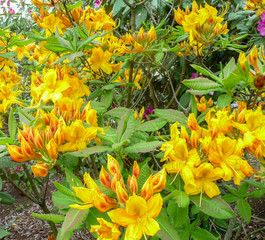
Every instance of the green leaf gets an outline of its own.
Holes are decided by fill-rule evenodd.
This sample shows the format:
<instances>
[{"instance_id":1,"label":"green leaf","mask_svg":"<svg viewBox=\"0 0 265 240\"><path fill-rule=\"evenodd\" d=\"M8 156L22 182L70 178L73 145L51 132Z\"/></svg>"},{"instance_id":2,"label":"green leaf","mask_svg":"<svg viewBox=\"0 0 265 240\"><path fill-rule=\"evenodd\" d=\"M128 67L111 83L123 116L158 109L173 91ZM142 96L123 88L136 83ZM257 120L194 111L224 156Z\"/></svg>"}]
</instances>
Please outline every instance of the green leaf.
<instances>
[{"instance_id":1,"label":"green leaf","mask_svg":"<svg viewBox=\"0 0 265 240\"><path fill-rule=\"evenodd\" d=\"M112 109L108 111L105 113L103 114L116 117L120 118L126 114L129 110L128 108L122 107L119 107Z\"/></svg>"},{"instance_id":2,"label":"green leaf","mask_svg":"<svg viewBox=\"0 0 265 240\"><path fill-rule=\"evenodd\" d=\"M238 189L238 194L239 192L240 197L243 197L245 193L246 194L247 193L249 188L249 184L245 181L243 181L240 185Z\"/></svg>"},{"instance_id":3,"label":"green leaf","mask_svg":"<svg viewBox=\"0 0 265 240\"><path fill-rule=\"evenodd\" d=\"M65 172L67 181L72 189L73 185L75 187L83 187L83 184L81 180L76 176L68 169L66 167Z\"/></svg>"},{"instance_id":4,"label":"green leaf","mask_svg":"<svg viewBox=\"0 0 265 240\"><path fill-rule=\"evenodd\" d=\"M161 61L164 57L164 53L163 52L159 52L155 54L155 61L158 63L162 62Z\"/></svg>"},{"instance_id":5,"label":"green leaf","mask_svg":"<svg viewBox=\"0 0 265 240\"><path fill-rule=\"evenodd\" d=\"M9 134L11 139L14 140L16 139L17 125L16 118L15 120L14 113L14 109L12 108L10 112L8 120L8 124Z\"/></svg>"},{"instance_id":6,"label":"green leaf","mask_svg":"<svg viewBox=\"0 0 265 240\"><path fill-rule=\"evenodd\" d=\"M66 240L71 239L72 236L75 229L77 229L86 218L89 212L89 209L85 210L73 209L72 207L67 213L65 217L65 219L61 229L57 237L55 238L58 240Z\"/></svg>"},{"instance_id":7,"label":"green leaf","mask_svg":"<svg viewBox=\"0 0 265 240\"><path fill-rule=\"evenodd\" d=\"M196 227L195 229L191 231L191 235L193 240L215 240L220 239L216 237L205 229L199 228L201 227Z\"/></svg>"},{"instance_id":8,"label":"green leaf","mask_svg":"<svg viewBox=\"0 0 265 240\"><path fill-rule=\"evenodd\" d=\"M24 47L24 46L29 44L33 42L35 40L33 39L29 39L27 40L17 40L15 44L16 46L20 47Z\"/></svg>"},{"instance_id":9,"label":"green leaf","mask_svg":"<svg viewBox=\"0 0 265 240\"><path fill-rule=\"evenodd\" d=\"M100 35L101 34L98 33L94 34L94 35L87 38L79 42L77 50L79 51L81 49L86 47L96 38L100 36Z\"/></svg>"},{"instance_id":10,"label":"green leaf","mask_svg":"<svg viewBox=\"0 0 265 240\"><path fill-rule=\"evenodd\" d=\"M240 83L241 81L245 81L245 76L243 72L238 68L236 69L225 78L223 79L222 80L224 87L228 92L231 92L233 88L234 88L236 84Z\"/></svg>"},{"instance_id":11,"label":"green leaf","mask_svg":"<svg viewBox=\"0 0 265 240\"><path fill-rule=\"evenodd\" d=\"M13 144L14 142L14 140L13 140L9 137L0 137L0 145Z\"/></svg>"},{"instance_id":12,"label":"green leaf","mask_svg":"<svg viewBox=\"0 0 265 240\"><path fill-rule=\"evenodd\" d=\"M68 51L68 49L64 47L60 46L62 45L54 44L45 44L44 47L49 50L53 52L63 52Z\"/></svg>"},{"instance_id":13,"label":"green leaf","mask_svg":"<svg viewBox=\"0 0 265 240\"><path fill-rule=\"evenodd\" d=\"M136 27L137 29L141 26L143 21L146 21L147 16L147 12L145 8L141 6L140 6L136 8L136 19L135 24L136 22Z\"/></svg>"},{"instance_id":14,"label":"green leaf","mask_svg":"<svg viewBox=\"0 0 265 240\"><path fill-rule=\"evenodd\" d=\"M169 122L175 122L186 123L187 119L187 117L181 112L176 110L168 109L156 109L154 110L155 114L154 115L158 117L166 119Z\"/></svg>"},{"instance_id":15,"label":"green leaf","mask_svg":"<svg viewBox=\"0 0 265 240\"><path fill-rule=\"evenodd\" d=\"M229 185L225 184L225 186L228 191L234 195L239 197L239 194L237 190Z\"/></svg>"},{"instance_id":16,"label":"green leaf","mask_svg":"<svg viewBox=\"0 0 265 240\"><path fill-rule=\"evenodd\" d=\"M199 207L202 212L208 215L216 218L225 219L232 218L235 214L231 208L225 201L218 197L210 198L208 196L204 195L200 196L201 195L196 195L194 196L190 196L191 201L198 207ZM200 207L200 202L201 202L201 206ZM201 201L200 200L201 197Z\"/></svg>"},{"instance_id":17,"label":"green leaf","mask_svg":"<svg viewBox=\"0 0 265 240\"><path fill-rule=\"evenodd\" d=\"M0 192L2 189L2 179L0 175Z\"/></svg>"},{"instance_id":18,"label":"green leaf","mask_svg":"<svg viewBox=\"0 0 265 240\"><path fill-rule=\"evenodd\" d=\"M124 149L128 153L141 153L154 151L157 148L162 144L164 143L160 141L154 141L150 142L141 142L130 146Z\"/></svg>"},{"instance_id":19,"label":"green leaf","mask_svg":"<svg viewBox=\"0 0 265 240\"><path fill-rule=\"evenodd\" d=\"M79 163L79 157L68 155L63 155L63 156L58 162L61 166L61 164L72 171L76 170L77 167Z\"/></svg>"},{"instance_id":20,"label":"green leaf","mask_svg":"<svg viewBox=\"0 0 265 240\"><path fill-rule=\"evenodd\" d=\"M239 213L241 217L245 219L247 223L249 223L251 219L251 208L249 204L246 200L242 199L239 199L238 204L237 202L238 213Z\"/></svg>"},{"instance_id":21,"label":"green leaf","mask_svg":"<svg viewBox=\"0 0 265 240\"><path fill-rule=\"evenodd\" d=\"M101 102L105 105L106 109L109 108L112 103L113 97L113 91L111 90L106 91L106 89L101 97Z\"/></svg>"},{"instance_id":22,"label":"green leaf","mask_svg":"<svg viewBox=\"0 0 265 240\"><path fill-rule=\"evenodd\" d=\"M227 194L223 196L222 195L222 199L229 203L232 203L238 200L239 198L239 197L232 194Z\"/></svg>"},{"instance_id":23,"label":"green leaf","mask_svg":"<svg viewBox=\"0 0 265 240\"><path fill-rule=\"evenodd\" d=\"M106 110L106 109L105 105L99 102L93 101L91 101L91 107L97 111L99 113L107 111Z\"/></svg>"},{"instance_id":24,"label":"green leaf","mask_svg":"<svg viewBox=\"0 0 265 240\"><path fill-rule=\"evenodd\" d=\"M21 163L14 162L11 158L10 156L5 156L7 157L1 157L0 160L0 168L11 167L15 167L21 165Z\"/></svg>"},{"instance_id":25,"label":"green leaf","mask_svg":"<svg viewBox=\"0 0 265 240\"><path fill-rule=\"evenodd\" d=\"M27 35L27 36L36 40L41 41L46 41L47 39L47 38L40 35L35 34L30 32L29 32L25 34Z\"/></svg>"},{"instance_id":26,"label":"green leaf","mask_svg":"<svg viewBox=\"0 0 265 240\"><path fill-rule=\"evenodd\" d=\"M111 152L112 150L112 148L105 146L92 146L94 147L90 147L79 151L72 152L68 152L67 155L69 155L79 157L84 157L88 156L92 154L106 152L106 151Z\"/></svg>"},{"instance_id":27,"label":"green leaf","mask_svg":"<svg viewBox=\"0 0 265 240\"><path fill-rule=\"evenodd\" d=\"M218 76L222 79L227 78L236 68L235 60L236 59L232 58L231 59L223 69L221 72L220 76Z\"/></svg>"},{"instance_id":28,"label":"green leaf","mask_svg":"<svg viewBox=\"0 0 265 240\"><path fill-rule=\"evenodd\" d=\"M169 201L168 203L167 212L170 217L171 217L173 224L174 227L180 226L181 225L187 220L189 211L189 207L188 206L184 208L179 207L175 202L176 201Z\"/></svg>"},{"instance_id":29,"label":"green leaf","mask_svg":"<svg viewBox=\"0 0 265 240\"><path fill-rule=\"evenodd\" d=\"M164 240L178 240L180 239L178 233L174 228L168 221L167 219L166 219L160 214L155 220L159 223L160 227L160 231L156 234L157 236Z\"/></svg>"},{"instance_id":30,"label":"green leaf","mask_svg":"<svg viewBox=\"0 0 265 240\"><path fill-rule=\"evenodd\" d=\"M9 194L4 192L0 192L0 203L4 204L11 205L15 202L15 199Z\"/></svg>"},{"instance_id":31,"label":"green leaf","mask_svg":"<svg viewBox=\"0 0 265 240\"><path fill-rule=\"evenodd\" d=\"M189 88L191 88L195 90L213 90L221 87L221 85L213 81L206 78L197 78L193 79L187 79L183 81L183 84Z\"/></svg>"},{"instance_id":32,"label":"green leaf","mask_svg":"<svg viewBox=\"0 0 265 240\"><path fill-rule=\"evenodd\" d=\"M220 79L215 75L202 67L198 66L199 65L192 64L191 66L196 70L201 73L205 76L209 76L210 77L214 80L220 83L221 85L222 83L221 79Z\"/></svg>"},{"instance_id":33,"label":"green leaf","mask_svg":"<svg viewBox=\"0 0 265 240\"><path fill-rule=\"evenodd\" d=\"M125 2L122 0L117 0L114 2L113 9L113 16L117 16L116 15L122 8L126 6Z\"/></svg>"},{"instance_id":34,"label":"green leaf","mask_svg":"<svg viewBox=\"0 0 265 240\"><path fill-rule=\"evenodd\" d=\"M223 94L222 96L221 94L218 98L217 102L218 108L222 109L227 106L230 105L231 101L232 103L232 98L230 94Z\"/></svg>"},{"instance_id":35,"label":"green leaf","mask_svg":"<svg viewBox=\"0 0 265 240\"><path fill-rule=\"evenodd\" d=\"M53 182L54 185L57 189L59 191L65 195L72 197L73 197L73 192L64 186L57 182Z\"/></svg>"},{"instance_id":36,"label":"green leaf","mask_svg":"<svg viewBox=\"0 0 265 240\"><path fill-rule=\"evenodd\" d=\"M7 231L6 231L2 228L0 228L0 239L1 239L9 235L11 235L11 233Z\"/></svg>"},{"instance_id":37,"label":"green leaf","mask_svg":"<svg viewBox=\"0 0 265 240\"><path fill-rule=\"evenodd\" d=\"M167 121L166 119L162 118L157 118L157 119L145 122L138 126L136 129L142 131L146 131L151 132L156 131L160 129L164 126L166 125Z\"/></svg>"},{"instance_id":38,"label":"green leaf","mask_svg":"<svg viewBox=\"0 0 265 240\"><path fill-rule=\"evenodd\" d=\"M181 208L185 208L189 206L190 200L189 196L183 191L181 191L177 190L174 194L174 200L178 205Z\"/></svg>"},{"instance_id":39,"label":"green leaf","mask_svg":"<svg viewBox=\"0 0 265 240\"><path fill-rule=\"evenodd\" d=\"M40 218L44 220L53 222L54 223L58 224L63 222L65 217L63 215L49 214L44 214L32 213L31 216L38 218Z\"/></svg>"},{"instance_id":40,"label":"green leaf","mask_svg":"<svg viewBox=\"0 0 265 240\"><path fill-rule=\"evenodd\" d=\"M148 163L146 163L140 168L141 170L141 171L138 181L138 190L140 191L142 187L150 175L151 173L149 169Z\"/></svg>"},{"instance_id":41,"label":"green leaf","mask_svg":"<svg viewBox=\"0 0 265 240\"><path fill-rule=\"evenodd\" d=\"M77 8L82 6L82 1L80 1L74 4L75 5L70 5L66 4L66 6L68 10L73 10L71 9Z\"/></svg>"},{"instance_id":42,"label":"green leaf","mask_svg":"<svg viewBox=\"0 0 265 240\"><path fill-rule=\"evenodd\" d=\"M69 207L69 205L76 204L78 200L79 199L77 199L73 196L67 196L64 194L58 191L59 192L54 192L52 195L52 199L54 206L55 206L60 209L68 209Z\"/></svg>"},{"instance_id":43,"label":"green leaf","mask_svg":"<svg viewBox=\"0 0 265 240\"><path fill-rule=\"evenodd\" d=\"M6 53L2 53L1 52L0 57L7 58L5 59L13 57L18 53L14 52L4 52Z\"/></svg>"}]
</instances>

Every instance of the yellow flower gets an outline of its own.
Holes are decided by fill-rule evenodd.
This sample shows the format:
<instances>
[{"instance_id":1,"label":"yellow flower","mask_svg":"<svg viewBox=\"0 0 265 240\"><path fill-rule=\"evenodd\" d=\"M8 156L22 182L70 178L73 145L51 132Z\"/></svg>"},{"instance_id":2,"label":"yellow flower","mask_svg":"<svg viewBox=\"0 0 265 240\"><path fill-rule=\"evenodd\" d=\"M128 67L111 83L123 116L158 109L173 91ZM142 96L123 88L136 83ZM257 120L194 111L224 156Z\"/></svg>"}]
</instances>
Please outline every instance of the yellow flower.
<instances>
[{"instance_id":1,"label":"yellow flower","mask_svg":"<svg viewBox=\"0 0 265 240\"><path fill-rule=\"evenodd\" d=\"M107 212L112 221L124 227L126 227L125 240L129 240L132 239L136 240L140 240L144 234L151 236L153 236L157 233L160 228L158 223L153 219L158 216L161 210L163 201L160 194L157 194L152 197L146 202L142 197L135 195L131 196L126 203L126 209L120 208Z\"/></svg>"},{"instance_id":2,"label":"yellow flower","mask_svg":"<svg viewBox=\"0 0 265 240\"><path fill-rule=\"evenodd\" d=\"M91 228L90 232L98 233L97 234L97 239L100 240L118 240L121 233L119 230L119 225L108 222L105 219L101 218L97 218L97 222L98 221L100 225L92 225Z\"/></svg>"},{"instance_id":3,"label":"yellow flower","mask_svg":"<svg viewBox=\"0 0 265 240\"><path fill-rule=\"evenodd\" d=\"M195 177L195 185L190 184L186 184L184 187L185 192L189 195L196 195L200 193L200 192L204 192L211 198L220 194L220 192L218 186L213 181L217 180L222 178L223 174L223 170L220 168L215 168L209 163L204 162L206 163L202 163L199 167L195 169L194 173Z\"/></svg>"},{"instance_id":4,"label":"yellow flower","mask_svg":"<svg viewBox=\"0 0 265 240\"><path fill-rule=\"evenodd\" d=\"M208 109L207 108L212 106L213 104L212 98L211 98L207 101L204 96L200 99L200 101L195 97L197 104L197 110L200 112L204 112Z\"/></svg>"},{"instance_id":5,"label":"yellow flower","mask_svg":"<svg viewBox=\"0 0 265 240\"><path fill-rule=\"evenodd\" d=\"M93 127L87 128L85 128L81 120L77 120L73 122L72 122L70 126L63 126L63 128L65 139L68 142L63 145L59 147L59 151L74 151L81 150L86 148L88 143L93 139L95 139L97 134L97 128Z\"/></svg>"},{"instance_id":6,"label":"yellow flower","mask_svg":"<svg viewBox=\"0 0 265 240\"><path fill-rule=\"evenodd\" d=\"M112 55L109 51L105 51L105 52L99 47L95 47L97 48L92 49L92 55L90 59L91 68L95 71L97 71L100 69L108 74L110 74L112 71L112 66L109 61Z\"/></svg>"}]
</instances>

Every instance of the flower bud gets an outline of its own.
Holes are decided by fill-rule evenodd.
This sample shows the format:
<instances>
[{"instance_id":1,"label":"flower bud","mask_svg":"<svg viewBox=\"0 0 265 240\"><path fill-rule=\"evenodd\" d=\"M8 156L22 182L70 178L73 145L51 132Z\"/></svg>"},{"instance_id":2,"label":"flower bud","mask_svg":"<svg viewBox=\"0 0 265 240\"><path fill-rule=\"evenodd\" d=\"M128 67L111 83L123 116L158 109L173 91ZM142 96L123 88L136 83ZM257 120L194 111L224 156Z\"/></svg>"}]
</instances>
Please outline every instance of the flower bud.
<instances>
[{"instance_id":1,"label":"flower bud","mask_svg":"<svg viewBox=\"0 0 265 240\"><path fill-rule=\"evenodd\" d=\"M143 52L143 46L140 44L136 42L135 41L134 45L136 52L139 53Z\"/></svg>"},{"instance_id":2,"label":"flower bud","mask_svg":"<svg viewBox=\"0 0 265 240\"><path fill-rule=\"evenodd\" d=\"M51 139L47 145L46 144L46 148L50 157L53 159L57 159L58 155L58 146L55 141L54 139Z\"/></svg>"},{"instance_id":3,"label":"flower bud","mask_svg":"<svg viewBox=\"0 0 265 240\"><path fill-rule=\"evenodd\" d=\"M148 200L153 194L153 190L152 175L150 176L149 177L144 184L141 190L141 197L145 199L146 200Z\"/></svg>"},{"instance_id":4,"label":"flower bud","mask_svg":"<svg viewBox=\"0 0 265 240\"><path fill-rule=\"evenodd\" d=\"M134 161L133 169L132 172L132 176L133 174L138 181L139 176L140 178L140 173L141 171L139 166L136 161Z\"/></svg>"},{"instance_id":5,"label":"flower bud","mask_svg":"<svg viewBox=\"0 0 265 240\"><path fill-rule=\"evenodd\" d=\"M100 181L102 185L106 188L111 190L111 179L109 175L106 171L102 165L102 167L100 173Z\"/></svg>"},{"instance_id":6,"label":"flower bud","mask_svg":"<svg viewBox=\"0 0 265 240\"><path fill-rule=\"evenodd\" d=\"M117 197L118 201L122 203L126 203L126 202L128 199L128 195L124 188L122 187L120 182L117 182L116 185L116 192L115 190Z\"/></svg>"},{"instance_id":7,"label":"flower bud","mask_svg":"<svg viewBox=\"0 0 265 240\"><path fill-rule=\"evenodd\" d=\"M152 26L147 35L150 42L153 42L156 38L156 34L154 26Z\"/></svg>"},{"instance_id":8,"label":"flower bud","mask_svg":"<svg viewBox=\"0 0 265 240\"><path fill-rule=\"evenodd\" d=\"M120 168L118 163L116 159L115 159L110 155L108 153L107 158L108 156L107 164L107 168L109 172L112 175L110 176L114 176L120 174Z\"/></svg>"},{"instance_id":9,"label":"flower bud","mask_svg":"<svg viewBox=\"0 0 265 240\"><path fill-rule=\"evenodd\" d=\"M190 140L191 142L192 147L196 148L198 146L199 142L199 137L197 132L196 131L192 131Z\"/></svg>"},{"instance_id":10,"label":"flower bud","mask_svg":"<svg viewBox=\"0 0 265 240\"><path fill-rule=\"evenodd\" d=\"M154 193L159 192L163 190L166 184L166 171L164 167L163 169L152 177L153 191Z\"/></svg>"},{"instance_id":11,"label":"flower bud","mask_svg":"<svg viewBox=\"0 0 265 240\"><path fill-rule=\"evenodd\" d=\"M131 175L133 176L129 176L128 179L127 183L127 187L129 190L131 195L136 194L137 194L138 190L138 185L135 175Z\"/></svg>"},{"instance_id":12,"label":"flower bud","mask_svg":"<svg viewBox=\"0 0 265 240\"><path fill-rule=\"evenodd\" d=\"M60 125L55 133L54 138L54 139L57 145L59 146L63 144L64 142L64 132L61 126Z\"/></svg>"},{"instance_id":13,"label":"flower bud","mask_svg":"<svg viewBox=\"0 0 265 240\"><path fill-rule=\"evenodd\" d=\"M44 164L37 164L32 166L31 165L31 169L33 173L36 177L43 177L47 176L48 172L49 166L48 166Z\"/></svg>"},{"instance_id":14,"label":"flower bud","mask_svg":"<svg viewBox=\"0 0 265 240\"><path fill-rule=\"evenodd\" d=\"M141 27L139 32L137 36L137 40L139 41L143 41L145 37L145 32L143 27Z\"/></svg>"}]
</instances>

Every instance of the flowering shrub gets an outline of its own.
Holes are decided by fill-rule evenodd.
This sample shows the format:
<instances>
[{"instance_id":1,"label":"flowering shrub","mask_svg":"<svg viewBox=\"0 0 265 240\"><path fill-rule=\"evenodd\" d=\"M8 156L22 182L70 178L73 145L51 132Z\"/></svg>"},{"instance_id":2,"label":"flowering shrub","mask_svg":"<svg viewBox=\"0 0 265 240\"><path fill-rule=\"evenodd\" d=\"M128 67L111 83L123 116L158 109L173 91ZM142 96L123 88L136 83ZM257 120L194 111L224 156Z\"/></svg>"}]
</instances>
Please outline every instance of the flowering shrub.
<instances>
[{"instance_id":1,"label":"flowering shrub","mask_svg":"<svg viewBox=\"0 0 265 240\"><path fill-rule=\"evenodd\" d=\"M44 213L33 213L34 216L48 221L54 234L48 239L70 239L75 231L86 227L96 239L231 239L236 218L241 219L241 224L251 222L251 208L248 202L248 197L261 198L265 192L264 176L265 136L264 94L265 90L264 19L264 1L234 1L231 6L211 1L184 1L158 1L129 1L125 0L88 2L66 1L32 0L33 5L21 2L16 6L27 10L17 25L9 25L10 20L16 21L19 14L9 6L13 3L1 1L1 8L6 10L1 14L0 45L0 70L1 157L1 177L14 185L33 202L40 205ZM46 202L49 178L58 191L52 194L54 210L47 209ZM0 202L13 203L10 195L0 192ZM62 176L63 181L58 183L58 176ZM240 235L240 227L236 234Z\"/></svg>"}]
</instances>

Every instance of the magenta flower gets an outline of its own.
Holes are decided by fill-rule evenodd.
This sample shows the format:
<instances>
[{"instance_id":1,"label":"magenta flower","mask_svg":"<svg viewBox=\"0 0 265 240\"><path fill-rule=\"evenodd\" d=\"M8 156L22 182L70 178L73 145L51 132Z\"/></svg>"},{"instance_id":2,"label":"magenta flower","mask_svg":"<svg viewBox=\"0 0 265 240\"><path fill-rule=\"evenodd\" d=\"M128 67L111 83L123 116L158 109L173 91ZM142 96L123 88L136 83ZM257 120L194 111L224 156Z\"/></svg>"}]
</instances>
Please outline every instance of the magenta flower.
<instances>
[{"instance_id":1,"label":"magenta flower","mask_svg":"<svg viewBox=\"0 0 265 240\"><path fill-rule=\"evenodd\" d=\"M7 1L7 6L10 6L10 0Z\"/></svg>"},{"instance_id":2,"label":"magenta flower","mask_svg":"<svg viewBox=\"0 0 265 240\"><path fill-rule=\"evenodd\" d=\"M32 10L29 10L29 14L33 13L32 12Z\"/></svg>"},{"instance_id":3,"label":"magenta flower","mask_svg":"<svg viewBox=\"0 0 265 240\"><path fill-rule=\"evenodd\" d=\"M195 79L197 74L196 73L192 73L192 77L189 79ZM204 77L201 73L196 77Z\"/></svg>"},{"instance_id":4,"label":"magenta flower","mask_svg":"<svg viewBox=\"0 0 265 240\"><path fill-rule=\"evenodd\" d=\"M152 107L148 107L145 111L143 115L143 119L147 119L147 116L153 113L154 113L154 108Z\"/></svg>"},{"instance_id":5,"label":"magenta flower","mask_svg":"<svg viewBox=\"0 0 265 240\"><path fill-rule=\"evenodd\" d=\"M100 5L102 1L103 0L97 0L94 5L95 8L98 8Z\"/></svg>"},{"instance_id":6,"label":"magenta flower","mask_svg":"<svg viewBox=\"0 0 265 240\"><path fill-rule=\"evenodd\" d=\"M258 25L257 29L259 32L261 36L265 36L265 12L261 14L261 21L258 22L259 26Z\"/></svg>"}]
</instances>

